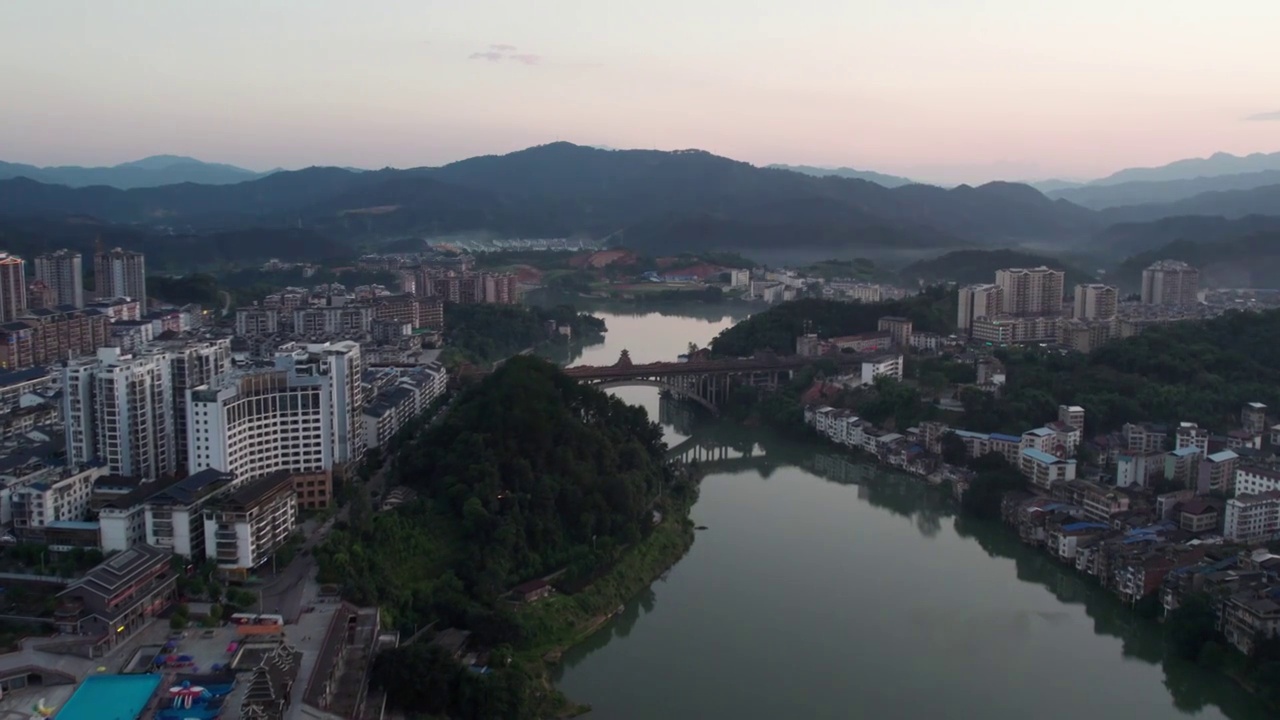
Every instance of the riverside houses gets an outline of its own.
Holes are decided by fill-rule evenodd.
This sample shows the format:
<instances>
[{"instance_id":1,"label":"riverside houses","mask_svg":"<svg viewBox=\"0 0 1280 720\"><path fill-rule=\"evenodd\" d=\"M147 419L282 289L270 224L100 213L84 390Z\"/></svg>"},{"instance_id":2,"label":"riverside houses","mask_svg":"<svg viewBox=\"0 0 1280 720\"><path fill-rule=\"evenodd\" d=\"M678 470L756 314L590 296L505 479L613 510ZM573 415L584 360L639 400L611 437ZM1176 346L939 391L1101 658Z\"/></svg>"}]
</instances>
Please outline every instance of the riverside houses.
<instances>
[{"instance_id":1,"label":"riverside houses","mask_svg":"<svg viewBox=\"0 0 1280 720\"><path fill-rule=\"evenodd\" d=\"M1227 438L1214 439L1187 422L1178 427L1178 448L1168 451L1167 427L1131 422L1123 431L1085 441L1078 436L1084 420L1084 408L1063 405L1057 421L1013 435L967 431L929 420L898 434L877 428L850 410L811 405L805 409L805 422L832 442L872 454L882 462L938 483L949 483L958 500L975 479L974 471L941 462L942 438L951 433L963 443L968 459L998 453L1027 478L1029 492L1008 492L1001 504L1001 516L1023 542L1041 549L1060 562L1090 577L1130 606L1155 602L1166 614L1178 608L1190 593L1206 594L1211 600L1223 639L1241 653L1254 653L1259 640L1280 636L1280 558L1265 547L1280 537L1280 455L1275 448L1226 450ZM1080 468L1072 453L1087 442L1099 465ZM1153 488L1160 480L1177 488L1156 494Z\"/></svg>"}]
</instances>

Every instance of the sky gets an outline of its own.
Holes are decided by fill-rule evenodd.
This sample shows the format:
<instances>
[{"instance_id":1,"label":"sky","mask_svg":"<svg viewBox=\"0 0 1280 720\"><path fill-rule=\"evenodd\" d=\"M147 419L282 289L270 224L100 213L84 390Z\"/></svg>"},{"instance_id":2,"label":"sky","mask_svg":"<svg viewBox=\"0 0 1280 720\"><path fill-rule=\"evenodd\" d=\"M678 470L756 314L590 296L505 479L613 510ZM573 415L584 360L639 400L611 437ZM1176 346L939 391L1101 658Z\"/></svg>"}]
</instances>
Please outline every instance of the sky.
<instances>
[{"instance_id":1,"label":"sky","mask_svg":"<svg viewBox=\"0 0 1280 720\"><path fill-rule=\"evenodd\" d=\"M700 149L750 162L852 166L937 182L1098 177L1124 167L1158 165L1186 157L1280 151L1280 3L1275 0L1032 0L156 0L8 0L0 3L0 161L101 166L168 152L257 169L327 165L367 167L432 165L559 140L618 148Z\"/></svg>"}]
</instances>

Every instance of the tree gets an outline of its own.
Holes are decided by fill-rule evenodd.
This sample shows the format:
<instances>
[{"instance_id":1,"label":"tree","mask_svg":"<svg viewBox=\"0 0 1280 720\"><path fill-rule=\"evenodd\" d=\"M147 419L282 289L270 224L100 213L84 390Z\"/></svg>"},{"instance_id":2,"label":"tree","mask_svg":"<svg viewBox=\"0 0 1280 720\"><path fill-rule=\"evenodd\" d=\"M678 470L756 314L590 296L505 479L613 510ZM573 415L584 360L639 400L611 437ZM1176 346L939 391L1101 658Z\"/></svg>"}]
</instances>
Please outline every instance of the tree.
<instances>
[{"instance_id":1,"label":"tree","mask_svg":"<svg viewBox=\"0 0 1280 720\"><path fill-rule=\"evenodd\" d=\"M1171 651L1178 656L1187 660L1196 661L1205 645L1217 637L1216 619L1208 597L1200 594L1186 596L1178 608L1167 615L1165 622L1166 633Z\"/></svg>"},{"instance_id":2,"label":"tree","mask_svg":"<svg viewBox=\"0 0 1280 720\"><path fill-rule=\"evenodd\" d=\"M943 461L952 465L961 465L965 463L968 458L968 450L967 446L962 438L954 432L948 431L942 435L940 439L941 451Z\"/></svg>"}]
</instances>

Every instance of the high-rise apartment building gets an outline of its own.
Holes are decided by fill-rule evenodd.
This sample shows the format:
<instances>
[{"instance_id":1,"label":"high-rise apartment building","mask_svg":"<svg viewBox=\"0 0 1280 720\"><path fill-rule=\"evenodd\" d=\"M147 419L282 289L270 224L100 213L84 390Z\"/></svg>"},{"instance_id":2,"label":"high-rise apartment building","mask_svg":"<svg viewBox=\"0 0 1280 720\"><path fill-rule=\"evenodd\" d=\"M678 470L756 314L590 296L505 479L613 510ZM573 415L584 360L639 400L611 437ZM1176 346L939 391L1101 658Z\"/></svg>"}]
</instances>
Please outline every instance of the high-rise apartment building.
<instances>
[{"instance_id":1,"label":"high-rise apartment building","mask_svg":"<svg viewBox=\"0 0 1280 720\"><path fill-rule=\"evenodd\" d=\"M95 293L98 298L127 297L139 301L141 314L147 312L145 259L143 254L116 248L109 251L101 251L95 254L94 263L94 277Z\"/></svg>"},{"instance_id":2,"label":"high-rise apartment building","mask_svg":"<svg viewBox=\"0 0 1280 720\"><path fill-rule=\"evenodd\" d=\"M27 306L27 286L25 276L25 262L19 257L6 253L0 252L0 323L12 322L25 313Z\"/></svg>"},{"instance_id":3,"label":"high-rise apartment building","mask_svg":"<svg viewBox=\"0 0 1280 720\"><path fill-rule=\"evenodd\" d=\"M1114 287L1102 284L1080 284L1075 287L1074 296L1074 307L1073 318L1080 320L1111 320L1116 316L1118 301L1118 290Z\"/></svg>"},{"instance_id":4,"label":"high-rise apartment building","mask_svg":"<svg viewBox=\"0 0 1280 720\"><path fill-rule=\"evenodd\" d=\"M463 303L515 304L519 302L517 277L511 273L496 273L484 271L465 271L443 270L431 267L422 267L417 270L415 280L411 283L402 282L402 288L411 284L418 295L425 297L437 297L446 302Z\"/></svg>"},{"instance_id":5,"label":"high-rise apartment building","mask_svg":"<svg viewBox=\"0 0 1280 720\"><path fill-rule=\"evenodd\" d=\"M96 310L82 310L34 309L21 319L0 326L0 369L14 370L38 366L47 366L68 358L91 354L108 344L110 320L108 316Z\"/></svg>"},{"instance_id":6,"label":"high-rise apartment building","mask_svg":"<svg viewBox=\"0 0 1280 720\"><path fill-rule=\"evenodd\" d=\"M981 318L991 317L1001 313L1002 309L1001 290L998 286L991 284L976 284L959 288L959 304L957 322L957 329L964 334L971 334L974 320Z\"/></svg>"},{"instance_id":7,"label":"high-rise apartment building","mask_svg":"<svg viewBox=\"0 0 1280 720\"><path fill-rule=\"evenodd\" d=\"M70 361L62 367L63 416L66 427L67 464L78 465L95 461L106 465L110 473L152 480L176 471L176 435L173 414L173 389L170 358L163 352L136 356L122 353L119 348L105 347L98 350L96 357Z\"/></svg>"},{"instance_id":8,"label":"high-rise apartment building","mask_svg":"<svg viewBox=\"0 0 1280 720\"><path fill-rule=\"evenodd\" d=\"M1018 317L1041 316L1054 316L1062 314L1065 272L1042 266L1035 268L1014 268L998 270L996 274L996 285L1002 290L1001 305L1003 313Z\"/></svg>"},{"instance_id":9,"label":"high-rise apartment building","mask_svg":"<svg viewBox=\"0 0 1280 720\"><path fill-rule=\"evenodd\" d=\"M173 410L176 439L175 446L176 457L175 464L178 468L189 468L189 432L188 390L205 386L231 370L230 337L195 341L184 340L166 341L152 343L142 350L142 354L163 354L169 359L173 390Z\"/></svg>"},{"instance_id":10,"label":"high-rise apartment building","mask_svg":"<svg viewBox=\"0 0 1280 720\"><path fill-rule=\"evenodd\" d=\"M85 304L83 285L83 274L82 257L79 252L64 249L41 255L35 259L35 276L53 293L54 305L71 305L77 308L83 308Z\"/></svg>"},{"instance_id":11,"label":"high-rise apartment building","mask_svg":"<svg viewBox=\"0 0 1280 720\"><path fill-rule=\"evenodd\" d=\"M1142 304L1176 306L1195 305L1198 301L1199 271L1185 262L1170 260L1161 260L1144 269L1142 280L1141 298Z\"/></svg>"}]
</instances>

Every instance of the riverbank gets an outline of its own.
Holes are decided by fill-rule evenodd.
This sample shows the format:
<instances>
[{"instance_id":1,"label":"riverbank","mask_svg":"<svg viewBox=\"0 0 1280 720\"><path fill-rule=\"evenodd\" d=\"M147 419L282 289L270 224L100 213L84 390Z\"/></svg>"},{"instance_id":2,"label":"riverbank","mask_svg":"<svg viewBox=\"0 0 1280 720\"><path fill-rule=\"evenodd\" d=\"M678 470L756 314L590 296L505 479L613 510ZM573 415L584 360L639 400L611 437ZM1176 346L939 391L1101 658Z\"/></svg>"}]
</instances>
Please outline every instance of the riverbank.
<instances>
[{"instance_id":1,"label":"riverbank","mask_svg":"<svg viewBox=\"0 0 1280 720\"><path fill-rule=\"evenodd\" d=\"M591 706L573 703L555 690L550 678L553 666L559 663L564 653L602 629L616 615L619 608L653 584L686 555L693 544L695 533L689 514L697 498L697 475L687 475L681 481L685 486L678 502L667 504L663 518L648 536L626 550L610 569L583 589L571 595L556 594L519 611L519 621L531 640L530 646L517 655L527 664L541 668L541 678L546 688L557 696L561 704L557 717L572 717L589 711Z\"/></svg>"},{"instance_id":2,"label":"riverbank","mask_svg":"<svg viewBox=\"0 0 1280 720\"><path fill-rule=\"evenodd\" d=\"M1226 546L1219 552L1212 543L1201 548L1179 545L1176 527L1145 521L1140 517L1122 519L1114 529L1106 517L1092 517L1083 509L1093 484L1080 481L1054 484L1051 494L1032 489L1018 471L999 461L999 467L977 467L988 455L966 468L950 465L923 451L923 439L887 433L869 426L860 426L853 443L837 442L850 434L831 419L838 412L828 409L806 410L806 424L828 443L870 462L921 478L933 485L948 485L962 515L976 519L1003 520L1004 531L1024 545L1037 548L1083 579L1090 579L1114 597L1136 618L1160 619L1161 637L1177 640L1178 632L1163 621L1185 624L1178 608L1194 594L1179 582L1168 588L1165 578L1184 573L1204 573L1249 564L1241 559L1251 548ZM1280 706L1256 678L1269 666L1268 655L1247 656L1231 648L1210 616L1210 634L1205 636L1199 652L1177 649L1179 655L1207 674L1226 677L1274 710ZM1135 576L1144 578L1136 592L1114 578ZM1150 572L1160 572L1155 589L1147 590ZM1197 591L1209 595L1209 586Z\"/></svg>"}]
</instances>

